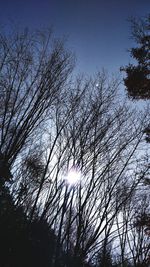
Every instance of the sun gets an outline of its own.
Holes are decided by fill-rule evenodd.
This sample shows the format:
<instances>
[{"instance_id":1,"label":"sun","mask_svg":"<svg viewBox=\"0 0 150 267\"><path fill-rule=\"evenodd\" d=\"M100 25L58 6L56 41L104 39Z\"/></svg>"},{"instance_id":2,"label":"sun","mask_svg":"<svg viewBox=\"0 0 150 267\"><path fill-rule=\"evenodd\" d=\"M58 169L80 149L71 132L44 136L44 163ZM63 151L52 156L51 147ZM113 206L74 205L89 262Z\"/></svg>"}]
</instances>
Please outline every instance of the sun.
<instances>
[{"instance_id":1,"label":"sun","mask_svg":"<svg viewBox=\"0 0 150 267\"><path fill-rule=\"evenodd\" d=\"M77 183L81 178L81 172L78 170L74 168L71 168L68 173L66 177L67 182L71 185L73 185Z\"/></svg>"}]
</instances>

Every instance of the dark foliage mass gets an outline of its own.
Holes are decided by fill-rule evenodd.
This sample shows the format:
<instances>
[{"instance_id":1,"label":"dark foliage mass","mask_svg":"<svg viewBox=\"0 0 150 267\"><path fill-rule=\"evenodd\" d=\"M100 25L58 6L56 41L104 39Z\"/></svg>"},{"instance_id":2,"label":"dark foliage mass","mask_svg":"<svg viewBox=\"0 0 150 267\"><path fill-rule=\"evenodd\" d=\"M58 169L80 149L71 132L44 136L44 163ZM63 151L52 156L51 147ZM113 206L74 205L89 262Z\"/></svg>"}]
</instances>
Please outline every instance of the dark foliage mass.
<instances>
[{"instance_id":1,"label":"dark foliage mass","mask_svg":"<svg viewBox=\"0 0 150 267\"><path fill-rule=\"evenodd\" d=\"M26 216L21 207L16 207L11 196L10 195L8 190L6 187L2 187L0 194L0 231L1 253L0 259L1 261L1 266L5 267L6 266L18 267L21 266L29 266L45 267L50 266L52 258L55 240L55 236L53 232L49 228L47 222L45 221L40 222L37 217L31 224L27 219Z\"/></svg>"},{"instance_id":2,"label":"dark foliage mass","mask_svg":"<svg viewBox=\"0 0 150 267\"><path fill-rule=\"evenodd\" d=\"M146 18L142 20L132 20L132 27L133 31L132 33L133 37L137 44L137 47L130 50L131 56L135 61L136 59L137 64L133 65L134 64L130 64L122 69L126 72L126 78L124 79L124 83L127 90L128 94L131 99L150 99L150 16L147 16Z\"/></svg>"}]
</instances>

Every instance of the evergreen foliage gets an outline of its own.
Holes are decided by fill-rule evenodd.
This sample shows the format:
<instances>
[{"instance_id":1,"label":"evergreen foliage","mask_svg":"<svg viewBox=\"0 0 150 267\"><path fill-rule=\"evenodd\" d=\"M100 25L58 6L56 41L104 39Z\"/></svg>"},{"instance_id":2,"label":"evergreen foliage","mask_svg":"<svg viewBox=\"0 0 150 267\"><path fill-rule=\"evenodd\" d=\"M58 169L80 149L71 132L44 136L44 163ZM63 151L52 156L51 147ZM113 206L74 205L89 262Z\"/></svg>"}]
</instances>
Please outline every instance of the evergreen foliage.
<instances>
[{"instance_id":1,"label":"evergreen foliage","mask_svg":"<svg viewBox=\"0 0 150 267\"><path fill-rule=\"evenodd\" d=\"M131 99L150 99L150 15L143 19L135 20L134 18L132 21L132 35L138 46L137 47L130 50L131 56L137 63L138 64L131 64L121 69L126 72L126 77L124 78L124 82L128 95Z\"/></svg>"}]
</instances>

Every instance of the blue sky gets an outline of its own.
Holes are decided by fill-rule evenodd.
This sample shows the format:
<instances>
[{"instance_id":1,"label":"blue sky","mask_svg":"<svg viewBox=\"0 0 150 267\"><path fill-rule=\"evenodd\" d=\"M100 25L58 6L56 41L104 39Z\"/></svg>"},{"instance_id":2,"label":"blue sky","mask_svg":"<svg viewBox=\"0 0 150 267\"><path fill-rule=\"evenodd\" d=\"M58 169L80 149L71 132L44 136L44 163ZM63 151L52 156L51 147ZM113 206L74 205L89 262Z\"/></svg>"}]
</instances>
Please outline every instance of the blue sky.
<instances>
[{"instance_id":1,"label":"blue sky","mask_svg":"<svg viewBox=\"0 0 150 267\"><path fill-rule=\"evenodd\" d=\"M129 54L127 50L134 44L130 37L130 24L127 19L132 16L137 16L141 17L146 15L150 10L150 0L69 0L21 0L0 0L0 23L6 23L10 20L24 27L28 26L30 28L40 28L53 26L54 32L56 36L61 37L64 35L67 36L68 42L68 47L75 52L77 59L77 69L82 72L92 74L103 67L107 69L110 72L118 72L120 67L128 63L130 59Z\"/></svg>"}]
</instances>

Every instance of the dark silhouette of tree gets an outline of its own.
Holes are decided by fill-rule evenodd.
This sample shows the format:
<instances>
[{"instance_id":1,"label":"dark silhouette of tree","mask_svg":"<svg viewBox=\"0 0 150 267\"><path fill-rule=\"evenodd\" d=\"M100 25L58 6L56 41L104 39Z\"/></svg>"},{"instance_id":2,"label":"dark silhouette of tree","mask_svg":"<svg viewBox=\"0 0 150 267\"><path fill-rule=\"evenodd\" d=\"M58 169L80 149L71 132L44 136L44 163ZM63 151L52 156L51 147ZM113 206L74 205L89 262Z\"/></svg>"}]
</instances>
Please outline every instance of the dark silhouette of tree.
<instances>
[{"instance_id":1,"label":"dark silhouette of tree","mask_svg":"<svg viewBox=\"0 0 150 267\"><path fill-rule=\"evenodd\" d=\"M136 48L132 48L130 51L131 55L132 58L137 61L137 65L130 64L127 66L122 68L122 70L126 72L126 77L124 78L124 82L128 95L131 99L150 99L150 16L149 14L146 18L137 20L136 19L132 19L132 35L138 46Z\"/></svg>"},{"instance_id":2,"label":"dark silhouette of tree","mask_svg":"<svg viewBox=\"0 0 150 267\"><path fill-rule=\"evenodd\" d=\"M101 247L96 260L97 260L97 262L96 266L99 267L112 267L113 265L112 253L111 249L112 249L110 244L105 244L108 242L104 241Z\"/></svg>"},{"instance_id":3,"label":"dark silhouette of tree","mask_svg":"<svg viewBox=\"0 0 150 267\"><path fill-rule=\"evenodd\" d=\"M0 116L0 162L0 178L8 180L10 173L10 169L15 160L22 149L25 151L27 143L35 131L50 115L52 107L56 103L57 98L66 82L73 66L72 55L64 49L62 42L58 41L51 41L51 31L29 33L28 29L22 32L10 33L5 34L1 32L0 37L0 101L1 105Z\"/></svg>"},{"instance_id":4,"label":"dark silhouette of tree","mask_svg":"<svg viewBox=\"0 0 150 267\"><path fill-rule=\"evenodd\" d=\"M42 266L46 267L51 266L53 259L54 246L56 238L53 232L46 221L39 221L37 217L30 225L28 222L26 215L21 207L16 207L10 194L7 188L3 187L0 193L0 233L1 255L1 266L5 267L6 266L18 267L21 266Z\"/></svg>"},{"instance_id":5,"label":"dark silhouette of tree","mask_svg":"<svg viewBox=\"0 0 150 267\"><path fill-rule=\"evenodd\" d=\"M64 49L62 42L57 40L51 40L51 31L30 33L26 30L22 32L0 33L0 100L1 104L0 115L0 228L1 266L5 267L34 266L51 266L53 263L53 257L56 240L56 236L45 219L40 220L36 214L31 222L28 217L28 211L25 207L30 206L29 197L39 185L41 177L45 168L36 149L29 153L31 143L37 140L39 134L42 130L41 125L45 123L51 115L52 108L55 105L62 90L66 85L68 77L72 70L73 64L72 55ZM11 172L12 167L20 152L23 158L22 165L18 164L22 170L19 174L23 178L19 188L17 200L10 182L14 182L16 178L16 174L13 179ZM13 166L13 172L19 170ZM28 175L28 180L25 179Z\"/></svg>"}]
</instances>

